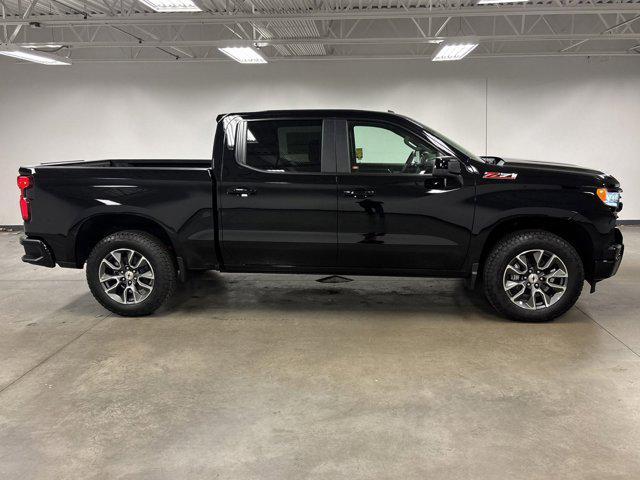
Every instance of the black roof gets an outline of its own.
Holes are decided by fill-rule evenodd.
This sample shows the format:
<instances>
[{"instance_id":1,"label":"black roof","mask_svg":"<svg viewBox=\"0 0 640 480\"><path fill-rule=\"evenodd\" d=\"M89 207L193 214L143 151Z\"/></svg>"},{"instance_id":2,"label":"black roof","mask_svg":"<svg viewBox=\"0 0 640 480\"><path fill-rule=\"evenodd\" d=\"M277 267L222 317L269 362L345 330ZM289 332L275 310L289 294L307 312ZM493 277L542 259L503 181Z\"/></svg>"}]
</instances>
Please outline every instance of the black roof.
<instances>
[{"instance_id":1,"label":"black roof","mask_svg":"<svg viewBox=\"0 0 640 480\"><path fill-rule=\"evenodd\" d=\"M294 118L310 116L343 118L344 117L354 118L383 119L399 119L408 120L415 124L409 118L390 111L385 112L349 109L291 109L287 110L270 110L247 112L233 112L217 115L217 121L219 121L224 117L231 115L247 118L295 117Z\"/></svg>"},{"instance_id":2,"label":"black roof","mask_svg":"<svg viewBox=\"0 0 640 480\"><path fill-rule=\"evenodd\" d=\"M237 112L221 114L215 118L218 122L223 118L229 116L238 116L244 119L279 118L286 117L292 118L311 117L319 117L361 119L386 121L393 121L410 128L418 127L422 129L427 129L434 133L424 125L406 116L390 111L385 112L350 109L290 109L288 110L269 110L249 112Z\"/></svg>"}]
</instances>

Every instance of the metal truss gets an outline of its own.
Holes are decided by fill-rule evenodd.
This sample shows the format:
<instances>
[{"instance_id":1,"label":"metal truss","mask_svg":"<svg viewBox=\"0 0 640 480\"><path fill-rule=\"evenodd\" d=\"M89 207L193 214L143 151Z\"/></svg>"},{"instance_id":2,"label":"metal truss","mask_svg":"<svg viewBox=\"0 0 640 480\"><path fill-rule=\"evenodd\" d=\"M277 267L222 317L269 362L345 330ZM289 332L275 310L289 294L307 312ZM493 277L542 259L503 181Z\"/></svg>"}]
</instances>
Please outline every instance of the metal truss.
<instances>
[{"instance_id":1,"label":"metal truss","mask_svg":"<svg viewBox=\"0 0 640 480\"><path fill-rule=\"evenodd\" d=\"M174 14L154 12L137 0L0 0L0 42L58 53L72 58L74 62L128 62L161 61L204 62L227 61L218 51L218 47L233 45L250 45L260 48L269 61L386 59L429 59L439 43L458 37L474 37L480 44L470 58L552 56L640 56L640 0L536 0L521 4L478 5L476 1L418 0L194 0L203 12Z\"/></svg>"}]
</instances>

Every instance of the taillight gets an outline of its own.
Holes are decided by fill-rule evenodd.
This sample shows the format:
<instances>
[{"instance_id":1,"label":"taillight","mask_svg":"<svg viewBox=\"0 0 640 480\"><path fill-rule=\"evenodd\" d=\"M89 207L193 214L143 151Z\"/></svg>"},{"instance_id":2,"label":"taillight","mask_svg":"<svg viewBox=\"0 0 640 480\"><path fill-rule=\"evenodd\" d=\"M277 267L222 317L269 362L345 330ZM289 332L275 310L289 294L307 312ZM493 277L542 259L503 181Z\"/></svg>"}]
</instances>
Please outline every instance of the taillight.
<instances>
[{"instance_id":1,"label":"taillight","mask_svg":"<svg viewBox=\"0 0 640 480\"><path fill-rule=\"evenodd\" d=\"M30 187L32 183L32 177L28 176L18 176L17 179L17 184L20 190L22 191Z\"/></svg>"},{"instance_id":2,"label":"taillight","mask_svg":"<svg viewBox=\"0 0 640 480\"><path fill-rule=\"evenodd\" d=\"M20 208L22 217L25 222L29 221L30 219L30 211L29 202L25 197L21 195L20 198Z\"/></svg>"},{"instance_id":3,"label":"taillight","mask_svg":"<svg viewBox=\"0 0 640 480\"><path fill-rule=\"evenodd\" d=\"M20 190L20 208L22 217L25 222L30 221L30 208L29 201L26 197L26 190L32 186L33 180L31 176L24 176L22 175L17 177L17 184Z\"/></svg>"}]
</instances>

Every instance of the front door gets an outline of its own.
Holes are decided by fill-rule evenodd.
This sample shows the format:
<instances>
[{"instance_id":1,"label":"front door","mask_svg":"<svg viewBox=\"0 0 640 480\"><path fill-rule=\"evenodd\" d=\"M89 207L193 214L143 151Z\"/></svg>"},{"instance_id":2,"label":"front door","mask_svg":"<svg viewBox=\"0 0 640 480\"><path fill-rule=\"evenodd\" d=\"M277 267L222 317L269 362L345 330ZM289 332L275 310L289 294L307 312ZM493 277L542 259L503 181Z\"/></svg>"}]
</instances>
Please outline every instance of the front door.
<instances>
[{"instance_id":1,"label":"front door","mask_svg":"<svg viewBox=\"0 0 640 480\"><path fill-rule=\"evenodd\" d=\"M314 118L303 119L262 119L248 120L239 125L235 153L225 156L218 196L221 206L221 240L226 267L231 270L268 270L309 269L319 266L336 266L337 241L335 156L332 146L331 121Z\"/></svg>"},{"instance_id":2,"label":"front door","mask_svg":"<svg viewBox=\"0 0 640 480\"><path fill-rule=\"evenodd\" d=\"M449 154L427 140L394 124L362 121L346 121L336 126L338 137L338 211L338 262L341 267L378 270L410 270L454 271L461 268L466 256L472 226L474 206L473 202L475 189L472 175L463 169L463 176L451 178L436 178L431 174L437 156Z\"/></svg>"}]
</instances>

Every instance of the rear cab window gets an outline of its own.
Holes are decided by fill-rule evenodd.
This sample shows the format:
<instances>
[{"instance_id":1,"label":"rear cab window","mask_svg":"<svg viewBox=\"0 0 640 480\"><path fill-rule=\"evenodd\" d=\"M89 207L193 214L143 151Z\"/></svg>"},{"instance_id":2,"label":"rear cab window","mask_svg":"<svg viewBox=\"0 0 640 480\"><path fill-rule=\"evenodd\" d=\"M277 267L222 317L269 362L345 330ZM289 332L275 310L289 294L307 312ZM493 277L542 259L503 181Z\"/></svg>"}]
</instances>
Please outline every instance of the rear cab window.
<instances>
[{"instance_id":1,"label":"rear cab window","mask_svg":"<svg viewBox=\"0 0 640 480\"><path fill-rule=\"evenodd\" d=\"M253 169L269 172L321 173L322 133L323 123L321 119L302 119L300 120L250 120L246 122L246 142L245 151L240 161L244 165Z\"/></svg>"}]
</instances>

